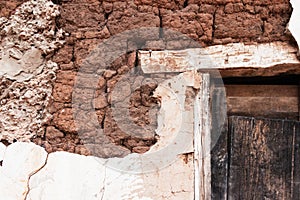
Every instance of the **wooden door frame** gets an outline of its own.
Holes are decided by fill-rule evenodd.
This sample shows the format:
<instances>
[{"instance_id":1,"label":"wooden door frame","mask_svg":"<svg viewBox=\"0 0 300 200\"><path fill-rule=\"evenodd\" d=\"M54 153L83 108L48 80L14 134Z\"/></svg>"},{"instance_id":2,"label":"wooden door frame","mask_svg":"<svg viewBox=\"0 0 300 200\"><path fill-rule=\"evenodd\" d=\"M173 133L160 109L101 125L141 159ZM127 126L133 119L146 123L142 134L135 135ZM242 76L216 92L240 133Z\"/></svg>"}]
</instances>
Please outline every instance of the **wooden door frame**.
<instances>
[{"instance_id":1,"label":"wooden door frame","mask_svg":"<svg viewBox=\"0 0 300 200\"><path fill-rule=\"evenodd\" d=\"M192 70L204 71L201 75L202 79L202 83L200 87L194 102L194 122L199 122L194 124L194 170L195 174L194 191L194 200L211 199L212 190L211 185L211 158L210 151L212 123L211 105L210 103L211 95L209 78L208 71L213 70L219 71L223 77L241 77L245 75L252 76L259 76L267 73L271 76L279 75L293 71L298 72L300 63L296 56L297 49L289 44L284 42L275 42L268 44L260 44L246 45L242 43L229 44L225 45L218 45L202 48L179 50L151 51L138 51L138 58L143 72L147 74L156 73L180 73ZM230 56L227 52L233 52ZM267 54L260 53L265 51Z\"/></svg>"},{"instance_id":2,"label":"wooden door frame","mask_svg":"<svg viewBox=\"0 0 300 200\"><path fill-rule=\"evenodd\" d=\"M202 79L202 83L195 99L194 112L194 164L195 182L194 184L195 200L207 200L211 199L211 157L210 153L211 147L211 122L210 99L211 94L210 89L210 74L206 73L201 74Z\"/></svg>"}]
</instances>

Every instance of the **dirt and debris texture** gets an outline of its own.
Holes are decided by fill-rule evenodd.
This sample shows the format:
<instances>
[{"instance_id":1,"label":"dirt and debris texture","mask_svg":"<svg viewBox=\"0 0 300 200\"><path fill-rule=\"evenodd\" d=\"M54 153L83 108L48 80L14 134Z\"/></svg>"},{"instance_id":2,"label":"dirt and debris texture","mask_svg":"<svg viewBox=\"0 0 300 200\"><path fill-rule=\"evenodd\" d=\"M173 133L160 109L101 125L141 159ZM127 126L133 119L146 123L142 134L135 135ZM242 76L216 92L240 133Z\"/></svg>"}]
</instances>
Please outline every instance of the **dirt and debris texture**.
<instances>
[{"instance_id":1,"label":"dirt and debris texture","mask_svg":"<svg viewBox=\"0 0 300 200\"><path fill-rule=\"evenodd\" d=\"M59 7L55 5L50 1L44 0L31 0L21 4L22 1L15 2L1 1L1 14L3 9L3 15L0 19L0 83L1 87L0 92L0 140L5 140L10 143L17 141L30 141L31 138L44 134L44 126L51 116L46 108L52 95L52 86L56 76L55 72L58 68L57 64L49 59L44 58L48 55L52 54L64 44L64 31L55 27L55 20L59 13ZM2 7L3 4L8 7Z\"/></svg>"}]
</instances>

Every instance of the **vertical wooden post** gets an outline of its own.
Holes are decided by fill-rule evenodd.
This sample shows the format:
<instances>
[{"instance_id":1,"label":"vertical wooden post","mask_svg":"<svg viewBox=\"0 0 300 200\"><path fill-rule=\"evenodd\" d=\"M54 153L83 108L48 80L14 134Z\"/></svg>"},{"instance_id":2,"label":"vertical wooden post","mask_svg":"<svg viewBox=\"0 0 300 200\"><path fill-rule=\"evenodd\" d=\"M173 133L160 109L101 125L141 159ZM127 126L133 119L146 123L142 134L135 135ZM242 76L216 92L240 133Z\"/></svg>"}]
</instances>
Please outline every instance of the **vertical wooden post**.
<instances>
[{"instance_id":1,"label":"vertical wooden post","mask_svg":"<svg viewBox=\"0 0 300 200\"><path fill-rule=\"evenodd\" d=\"M195 184L195 200L211 200L211 154L210 156L211 136L210 134L211 130L211 122L210 99L210 75L206 73L201 74L202 82L199 90L195 100L194 113L194 150Z\"/></svg>"},{"instance_id":2,"label":"vertical wooden post","mask_svg":"<svg viewBox=\"0 0 300 200\"><path fill-rule=\"evenodd\" d=\"M219 200L227 200L228 167L228 123L227 116L226 95L226 91L222 84L218 84L217 82L211 81L210 86L211 94L211 98L210 102L211 106L211 164L211 198Z\"/></svg>"},{"instance_id":3,"label":"vertical wooden post","mask_svg":"<svg viewBox=\"0 0 300 200\"><path fill-rule=\"evenodd\" d=\"M300 82L299 80L298 87L298 121L300 121Z\"/></svg>"}]
</instances>

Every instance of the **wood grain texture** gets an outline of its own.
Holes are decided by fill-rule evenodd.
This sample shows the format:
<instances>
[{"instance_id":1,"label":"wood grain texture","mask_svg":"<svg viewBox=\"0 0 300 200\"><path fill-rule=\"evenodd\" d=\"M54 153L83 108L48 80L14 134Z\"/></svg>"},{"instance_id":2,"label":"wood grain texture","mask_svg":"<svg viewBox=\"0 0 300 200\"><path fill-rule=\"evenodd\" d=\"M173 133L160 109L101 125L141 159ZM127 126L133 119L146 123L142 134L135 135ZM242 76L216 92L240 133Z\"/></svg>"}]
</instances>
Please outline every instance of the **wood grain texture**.
<instances>
[{"instance_id":1,"label":"wood grain texture","mask_svg":"<svg viewBox=\"0 0 300 200\"><path fill-rule=\"evenodd\" d=\"M282 97L278 98L274 97L227 97L227 106L229 115L238 115L236 114L242 115L258 117L282 118L297 119L298 113L298 97Z\"/></svg>"},{"instance_id":2,"label":"wood grain texture","mask_svg":"<svg viewBox=\"0 0 300 200\"><path fill-rule=\"evenodd\" d=\"M294 137L294 147L293 156L294 154L293 161L293 178L292 199L299 200L300 198L300 122L296 122L298 123L295 123L293 127L292 126Z\"/></svg>"},{"instance_id":3,"label":"wood grain texture","mask_svg":"<svg viewBox=\"0 0 300 200\"><path fill-rule=\"evenodd\" d=\"M236 200L237 199L292 199L292 180L296 178L295 168L293 168L293 160L294 146L293 138L295 134L293 122L281 120L259 119L240 117L230 117L229 122L229 131L231 135L231 144L229 160L229 182L228 199ZM294 184L294 188L298 186Z\"/></svg>"},{"instance_id":4,"label":"wood grain texture","mask_svg":"<svg viewBox=\"0 0 300 200\"><path fill-rule=\"evenodd\" d=\"M228 133L227 124L225 124L220 136L216 144L212 149L211 154L211 169L212 173L211 177L212 185L212 194L211 199L214 200L226 200L227 198L227 194L228 184L227 186L228 178Z\"/></svg>"},{"instance_id":5,"label":"wood grain texture","mask_svg":"<svg viewBox=\"0 0 300 200\"><path fill-rule=\"evenodd\" d=\"M226 92L227 96L234 97L249 97L253 96L262 97L298 97L298 85L225 85L226 89Z\"/></svg>"},{"instance_id":6,"label":"wood grain texture","mask_svg":"<svg viewBox=\"0 0 300 200\"><path fill-rule=\"evenodd\" d=\"M228 161L228 125L226 105L226 97L225 88L221 87L217 87L215 83L212 80L211 97L212 129L211 132L211 163L212 177L211 175L212 183L212 194L211 199L216 200L223 200L227 199L227 195Z\"/></svg>"},{"instance_id":7,"label":"wood grain texture","mask_svg":"<svg viewBox=\"0 0 300 200\"><path fill-rule=\"evenodd\" d=\"M195 179L195 200L211 200L211 121L210 98L211 93L210 90L210 74L201 74L202 80L200 87L195 99L194 114L194 121L195 119L194 128L194 157Z\"/></svg>"},{"instance_id":8,"label":"wood grain texture","mask_svg":"<svg viewBox=\"0 0 300 200\"><path fill-rule=\"evenodd\" d=\"M251 72L247 72L250 76L255 74L255 70L263 68L266 69L274 68L268 72L272 75L286 73L292 70L294 74L300 72L299 67L300 63L296 56L297 49L289 44L282 42L272 42L274 43L262 44L257 44L247 45L243 43L235 43L231 44L210 46L205 48L200 48L181 50L152 51L151 54L147 51L139 51L138 55L142 70L146 73L167 72L183 72L188 70L201 69L220 69L218 70L225 69L231 71L237 68L239 72L234 75L243 74L243 68L247 71L251 69ZM266 75L262 71L260 75ZM232 76L229 73L228 76Z\"/></svg>"},{"instance_id":9,"label":"wood grain texture","mask_svg":"<svg viewBox=\"0 0 300 200\"><path fill-rule=\"evenodd\" d=\"M298 121L300 121L300 82L299 80L298 87Z\"/></svg>"},{"instance_id":10,"label":"wood grain texture","mask_svg":"<svg viewBox=\"0 0 300 200\"><path fill-rule=\"evenodd\" d=\"M296 120L298 119L299 111L298 85L225 85L226 89L227 101L228 115L235 115L257 117L278 118Z\"/></svg>"}]
</instances>

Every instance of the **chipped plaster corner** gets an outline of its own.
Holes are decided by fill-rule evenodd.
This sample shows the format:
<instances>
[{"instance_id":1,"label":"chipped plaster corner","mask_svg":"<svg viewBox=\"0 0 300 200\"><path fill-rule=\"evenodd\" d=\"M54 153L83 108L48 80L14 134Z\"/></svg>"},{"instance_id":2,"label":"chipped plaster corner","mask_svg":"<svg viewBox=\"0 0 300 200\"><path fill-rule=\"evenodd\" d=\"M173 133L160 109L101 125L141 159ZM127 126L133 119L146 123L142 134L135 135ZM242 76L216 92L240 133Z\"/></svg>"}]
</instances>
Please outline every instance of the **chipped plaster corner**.
<instances>
[{"instance_id":1,"label":"chipped plaster corner","mask_svg":"<svg viewBox=\"0 0 300 200\"><path fill-rule=\"evenodd\" d=\"M292 3L293 11L290 20L288 24L288 28L292 34L296 41L298 45L298 53L297 55L300 60L300 49L299 51L300 45L300 30L299 26L300 24L300 1L298 0L290 0L291 5Z\"/></svg>"},{"instance_id":2,"label":"chipped plaster corner","mask_svg":"<svg viewBox=\"0 0 300 200\"><path fill-rule=\"evenodd\" d=\"M6 149L6 146L2 143L0 141L0 161L2 161L3 160ZM1 169L1 164L0 167Z\"/></svg>"},{"instance_id":3,"label":"chipped plaster corner","mask_svg":"<svg viewBox=\"0 0 300 200\"><path fill-rule=\"evenodd\" d=\"M29 0L17 8L13 15L8 18L0 17L0 37L1 41L0 48L0 83L9 83L8 87L0 88L0 139L4 139L10 142L14 140L21 141L28 141L36 135L43 134L43 124L49 120L50 116L45 109L51 97L52 91L52 84L55 78L55 71L58 69L57 64L45 58L48 55L52 53L63 45L65 34L63 30L56 30L55 18L60 14L57 5L53 4L50 0Z\"/></svg>"}]
</instances>

